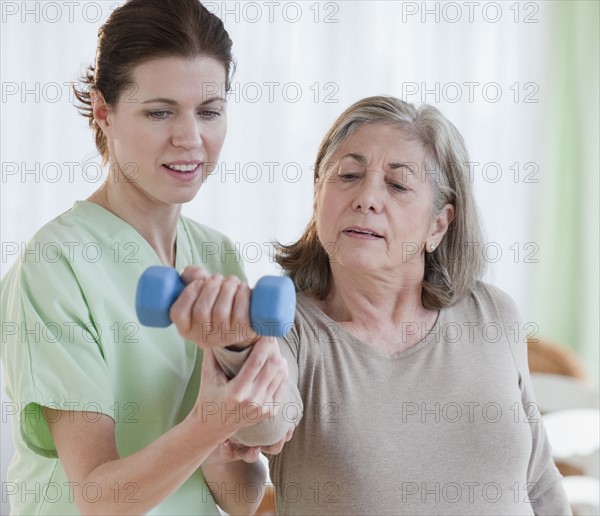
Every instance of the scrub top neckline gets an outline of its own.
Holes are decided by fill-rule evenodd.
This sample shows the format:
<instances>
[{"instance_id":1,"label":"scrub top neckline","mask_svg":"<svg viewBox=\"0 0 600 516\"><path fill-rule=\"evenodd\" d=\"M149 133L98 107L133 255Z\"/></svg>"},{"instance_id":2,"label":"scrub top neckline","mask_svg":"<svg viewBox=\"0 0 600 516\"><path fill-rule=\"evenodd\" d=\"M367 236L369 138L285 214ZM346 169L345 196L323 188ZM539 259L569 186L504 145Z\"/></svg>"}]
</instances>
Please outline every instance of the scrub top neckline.
<instances>
[{"instance_id":1,"label":"scrub top neckline","mask_svg":"<svg viewBox=\"0 0 600 516\"><path fill-rule=\"evenodd\" d=\"M125 228L134 234L139 242L146 246L150 253L154 256L156 265L165 265L160 260L155 250L143 236L138 231L135 227L106 208L92 201L86 200L79 200L74 203L72 210L76 212L83 211L82 216L87 219L85 211L89 208L96 211L106 218L106 222L110 222L109 231L117 233L121 231ZM182 223L182 215L180 214L178 218L175 242L175 267L179 272L190 262L183 257L186 255L190 258L192 257L191 245Z\"/></svg>"}]
</instances>

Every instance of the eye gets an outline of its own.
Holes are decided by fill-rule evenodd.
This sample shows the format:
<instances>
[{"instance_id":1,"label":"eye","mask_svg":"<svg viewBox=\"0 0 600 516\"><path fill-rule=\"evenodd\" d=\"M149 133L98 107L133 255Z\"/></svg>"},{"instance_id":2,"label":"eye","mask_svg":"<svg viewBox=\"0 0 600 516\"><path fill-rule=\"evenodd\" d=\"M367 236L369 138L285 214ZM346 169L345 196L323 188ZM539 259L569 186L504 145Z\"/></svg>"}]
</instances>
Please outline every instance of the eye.
<instances>
[{"instance_id":1,"label":"eye","mask_svg":"<svg viewBox=\"0 0 600 516\"><path fill-rule=\"evenodd\" d=\"M359 174L357 172L353 172L347 171L349 172L344 172L340 171L338 174L339 179L343 182L348 182L358 178Z\"/></svg>"},{"instance_id":2,"label":"eye","mask_svg":"<svg viewBox=\"0 0 600 516\"><path fill-rule=\"evenodd\" d=\"M214 109L207 109L199 111L199 114L203 119L208 120L212 120L217 118L221 116L222 114L220 110Z\"/></svg>"},{"instance_id":3,"label":"eye","mask_svg":"<svg viewBox=\"0 0 600 516\"><path fill-rule=\"evenodd\" d=\"M408 191L408 189L406 187L399 183L388 183L391 188L396 191L401 192Z\"/></svg>"},{"instance_id":4,"label":"eye","mask_svg":"<svg viewBox=\"0 0 600 516\"><path fill-rule=\"evenodd\" d=\"M152 111L148 111L147 114L148 118L155 120L163 120L167 118L172 112L168 110L154 110Z\"/></svg>"}]
</instances>

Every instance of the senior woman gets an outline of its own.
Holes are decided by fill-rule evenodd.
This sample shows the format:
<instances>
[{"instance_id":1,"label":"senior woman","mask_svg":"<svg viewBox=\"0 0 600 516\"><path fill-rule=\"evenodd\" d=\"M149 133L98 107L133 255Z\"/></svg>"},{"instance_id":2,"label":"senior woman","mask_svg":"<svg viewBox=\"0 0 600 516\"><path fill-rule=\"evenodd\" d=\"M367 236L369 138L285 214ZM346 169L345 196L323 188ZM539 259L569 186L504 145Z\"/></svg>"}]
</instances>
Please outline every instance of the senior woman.
<instances>
[{"instance_id":1,"label":"senior woman","mask_svg":"<svg viewBox=\"0 0 600 516\"><path fill-rule=\"evenodd\" d=\"M481 241L480 227L468 178L468 155L460 133L436 108L426 105L418 108L392 97L370 97L355 103L339 117L321 143L316 162L314 214L303 236L293 245L279 247L279 263L297 285L298 305L295 326L280 345L304 406L304 416L280 455L270 457L271 477L277 489L277 512L288 515L349 514L397 515L402 514L571 514L534 399L528 372L526 343L515 304L503 291L480 281L484 266L481 256L473 251ZM222 352L218 358L235 372L233 352ZM260 439L266 425L250 428L256 434L244 438Z\"/></svg>"}]
</instances>

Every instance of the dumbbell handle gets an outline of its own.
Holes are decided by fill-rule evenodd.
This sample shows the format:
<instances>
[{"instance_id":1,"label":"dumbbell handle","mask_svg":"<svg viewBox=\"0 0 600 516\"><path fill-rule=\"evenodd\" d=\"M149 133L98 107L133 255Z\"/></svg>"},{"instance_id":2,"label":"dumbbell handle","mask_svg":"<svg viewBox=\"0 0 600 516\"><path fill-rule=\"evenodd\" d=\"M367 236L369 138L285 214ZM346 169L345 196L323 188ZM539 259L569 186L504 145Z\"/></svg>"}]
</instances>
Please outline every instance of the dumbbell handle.
<instances>
[{"instance_id":1,"label":"dumbbell handle","mask_svg":"<svg viewBox=\"0 0 600 516\"><path fill-rule=\"evenodd\" d=\"M288 333L293 325L295 312L296 296L294 285L291 279L285 276L264 276L258 281L251 294L250 311L250 319L252 327L257 334L269 336L282 336ZM165 266L150 266L142 275L138 283L136 295L136 310L139 321L145 326L165 328L172 323L168 311L186 286L181 277L174 268Z\"/></svg>"}]
</instances>

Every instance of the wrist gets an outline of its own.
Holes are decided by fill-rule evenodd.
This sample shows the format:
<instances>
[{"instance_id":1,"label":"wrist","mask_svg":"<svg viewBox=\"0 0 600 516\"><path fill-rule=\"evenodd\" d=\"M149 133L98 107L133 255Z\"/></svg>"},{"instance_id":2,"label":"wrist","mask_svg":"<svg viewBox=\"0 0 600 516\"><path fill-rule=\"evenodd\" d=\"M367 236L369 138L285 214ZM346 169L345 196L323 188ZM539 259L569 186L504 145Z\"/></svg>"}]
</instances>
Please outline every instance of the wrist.
<instances>
[{"instance_id":1,"label":"wrist","mask_svg":"<svg viewBox=\"0 0 600 516\"><path fill-rule=\"evenodd\" d=\"M260 335L256 335L255 337L249 340L224 347L229 351L239 352L247 349L255 344L260 339Z\"/></svg>"},{"instance_id":2,"label":"wrist","mask_svg":"<svg viewBox=\"0 0 600 516\"><path fill-rule=\"evenodd\" d=\"M205 402L197 402L195 406L181 424L184 428L185 434L190 446L194 447L198 445L199 440L212 449L216 448L220 444L228 439L235 433L236 429L228 428L221 419L219 406L215 415L214 411L215 403L209 403L204 408Z\"/></svg>"}]
</instances>

